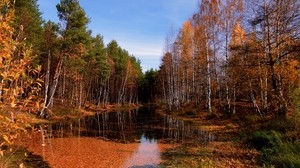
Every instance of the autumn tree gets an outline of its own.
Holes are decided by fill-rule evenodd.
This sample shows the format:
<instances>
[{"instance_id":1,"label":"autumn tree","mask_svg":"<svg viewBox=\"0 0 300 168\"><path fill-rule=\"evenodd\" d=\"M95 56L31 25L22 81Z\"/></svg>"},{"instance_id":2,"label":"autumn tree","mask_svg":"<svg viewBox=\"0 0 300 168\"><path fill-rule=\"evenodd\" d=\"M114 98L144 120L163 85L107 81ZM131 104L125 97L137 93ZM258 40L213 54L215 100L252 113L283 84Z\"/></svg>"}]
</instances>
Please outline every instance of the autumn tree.
<instances>
[{"instance_id":1,"label":"autumn tree","mask_svg":"<svg viewBox=\"0 0 300 168\"><path fill-rule=\"evenodd\" d=\"M235 86L229 86L230 80L228 77L229 76L228 71L228 64L230 53L230 42L232 42L233 38L234 38L232 32L242 19L244 8L244 2L239 0L227 0L222 2L220 5L221 7L220 16L220 25L221 31L224 36L223 40L224 52L223 50L225 61L224 71L225 75L225 93L226 99L225 97L226 103L225 108L227 113L230 114L235 112L235 107L231 108L232 101L231 100L235 101L235 95L236 91L234 89Z\"/></svg>"},{"instance_id":2,"label":"autumn tree","mask_svg":"<svg viewBox=\"0 0 300 168\"><path fill-rule=\"evenodd\" d=\"M218 25L219 4L218 1L214 0L203 0L200 5L199 7L199 11L195 18L197 20L196 22L200 28L201 29L197 29L203 34L203 38L202 43L204 44L202 49L200 48L202 51L204 55L203 56L206 60L206 73L206 102L210 115L212 112L212 102L213 76L214 65L215 67L214 60L217 52L216 43L216 27L214 27Z\"/></svg>"},{"instance_id":3,"label":"autumn tree","mask_svg":"<svg viewBox=\"0 0 300 168\"><path fill-rule=\"evenodd\" d=\"M262 108L260 107L259 102L260 92L262 89L260 84L263 77L262 70L263 67L260 66L260 63L262 60L261 54L257 53L252 53L249 51L254 51L261 47L260 43L252 36L247 36L244 30L238 21L233 28L231 40L229 46L230 47L229 58L227 61L227 79L229 79L227 84L231 87L233 91L232 93L233 105L231 110L234 114L236 110L235 107L237 98L242 99L240 98L251 100L255 109L262 118L263 118Z\"/></svg>"},{"instance_id":4,"label":"autumn tree","mask_svg":"<svg viewBox=\"0 0 300 168\"><path fill-rule=\"evenodd\" d=\"M190 101L190 95L192 95L195 91L195 66L193 58L193 35L194 31L190 21L186 21L183 26L182 30L181 31L180 41L181 47L181 53L180 66L182 73L181 72L182 88L182 101L185 102L189 103Z\"/></svg>"},{"instance_id":5,"label":"autumn tree","mask_svg":"<svg viewBox=\"0 0 300 168\"><path fill-rule=\"evenodd\" d=\"M160 73L159 75L161 79L161 83L163 90L164 94L164 102L167 106L167 107L170 111L173 107L174 103L174 77L173 72L174 74L173 65L173 58L172 53L168 52L163 56L162 61L162 63L160 67Z\"/></svg>"},{"instance_id":6,"label":"autumn tree","mask_svg":"<svg viewBox=\"0 0 300 168\"><path fill-rule=\"evenodd\" d=\"M14 108L18 106L21 107L26 107L29 102L36 96L38 95L42 81L38 78L36 78L40 76L41 66L36 67L30 66L34 58L31 48L26 45L20 38L13 36L16 34L22 34L22 25L18 33L16 31L13 27L13 23L15 18L14 11L14 3L5 0L0 2L1 11L0 20L0 75L0 94L1 108L8 109L10 107ZM14 121L14 110L9 110L13 121Z\"/></svg>"},{"instance_id":7,"label":"autumn tree","mask_svg":"<svg viewBox=\"0 0 300 168\"><path fill-rule=\"evenodd\" d=\"M297 48L299 37L296 32L299 32L300 14L299 12L300 6L299 2L296 0L291 0L285 1L281 0L271 1L266 0L264 1L260 1L256 9L256 14L253 18L251 23L256 29L258 33L257 37L263 44L263 49L262 51L265 55L265 60L264 64L267 66L268 70L269 78L271 85L270 92L272 96L272 103L275 108L274 111L276 115L280 118L286 118L288 110L288 98L290 93L290 89L288 89L290 85L287 81L289 75L283 73L285 68L289 67L294 60L295 56L300 52Z\"/></svg>"},{"instance_id":8,"label":"autumn tree","mask_svg":"<svg viewBox=\"0 0 300 168\"><path fill-rule=\"evenodd\" d=\"M162 64L160 73L165 75L165 79L161 81L164 87L165 99L169 109L174 106L178 109L182 103L189 103L192 99L194 103L199 104L202 95L205 95L206 105L210 114L212 113L212 104L213 90L216 95L217 90L215 86L217 86L217 54L218 46L217 48L218 38L217 29L219 14L219 6L218 2L213 0L214 1L202 1L199 7L199 12L195 14L191 20L185 22L182 29L174 39L167 39L167 43L171 44L166 51L162 60Z\"/></svg>"}]
</instances>

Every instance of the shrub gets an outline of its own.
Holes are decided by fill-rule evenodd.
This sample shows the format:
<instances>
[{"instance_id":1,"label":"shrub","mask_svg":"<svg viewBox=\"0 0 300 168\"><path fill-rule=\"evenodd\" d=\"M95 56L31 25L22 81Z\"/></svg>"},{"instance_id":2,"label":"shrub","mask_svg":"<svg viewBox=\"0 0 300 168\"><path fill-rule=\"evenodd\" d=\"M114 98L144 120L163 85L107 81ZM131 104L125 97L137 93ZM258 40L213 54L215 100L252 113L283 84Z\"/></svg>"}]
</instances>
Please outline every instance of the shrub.
<instances>
[{"instance_id":1,"label":"shrub","mask_svg":"<svg viewBox=\"0 0 300 168\"><path fill-rule=\"evenodd\" d=\"M300 121L300 87L299 87L295 89L293 93L292 93L290 98L291 98L293 106L294 106L294 111L295 115L294 115L293 119L295 123L296 128L299 130L300 130L300 123L299 125Z\"/></svg>"},{"instance_id":2,"label":"shrub","mask_svg":"<svg viewBox=\"0 0 300 168\"><path fill-rule=\"evenodd\" d=\"M246 115L244 118L244 120L245 124L250 125L251 124L255 124L256 123L261 119L259 115L253 114L249 115Z\"/></svg>"},{"instance_id":3,"label":"shrub","mask_svg":"<svg viewBox=\"0 0 300 168\"><path fill-rule=\"evenodd\" d=\"M300 144L284 144L279 147L272 150L274 151L273 155L267 155L267 153L263 153L263 155L262 160L267 161L269 161L269 164L274 165L277 167L286 168L296 168L300 167Z\"/></svg>"},{"instance_id":4,"label":"shrub","mask_svg":"<svg viewBox=\"0 0 300 168\"><path fill-rule=\"evenodd\" d=\"M260 161L264 166L269 167L274 167L272 166L283 168L293 168L300 167L300 143L291 143L283 142L281 134L277 132L272 130L273 131L257 131L252 134L248 139L248 143L261 152L260 159Z\"/></svg>"},{"instance_id":5,"label":"shrub","mask_svg":"<svg viewBox=\"0 0 300 168\"><path fill-rule=\"evenodd\" d=\"M248 143L258 150L262 150L264 148L270 148L281 145L282 144L282 140L281 134L275 131L271 131L267 132L263 131L255 131L250 137L248 140Z\"/></svg>"}]
</instances>

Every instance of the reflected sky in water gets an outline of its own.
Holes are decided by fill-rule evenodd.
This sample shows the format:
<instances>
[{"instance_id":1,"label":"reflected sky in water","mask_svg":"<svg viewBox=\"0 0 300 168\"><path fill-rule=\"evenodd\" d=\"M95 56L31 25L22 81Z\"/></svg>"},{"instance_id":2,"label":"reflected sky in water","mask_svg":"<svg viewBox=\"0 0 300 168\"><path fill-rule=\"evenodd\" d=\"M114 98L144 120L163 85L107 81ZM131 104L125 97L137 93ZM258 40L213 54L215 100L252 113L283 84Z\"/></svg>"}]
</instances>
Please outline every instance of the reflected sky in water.
<instances>
[{"instance_id":1,"label":"reflected sky in water","mask_svg":"<svg viewBox=\"0 0 300 168\"><path fill-rule=\"evenodd\" d=\"M135 151L133 155L125 162L124 167L139 168L141 167L146 168L152 168L157 167L161 160L160 156L161 156L160 150L158 146L157 141L153 139L148 139L144 136L146 135L142 135L140 140L140 144L137 151Z\"/></svg>"}]
</instances>

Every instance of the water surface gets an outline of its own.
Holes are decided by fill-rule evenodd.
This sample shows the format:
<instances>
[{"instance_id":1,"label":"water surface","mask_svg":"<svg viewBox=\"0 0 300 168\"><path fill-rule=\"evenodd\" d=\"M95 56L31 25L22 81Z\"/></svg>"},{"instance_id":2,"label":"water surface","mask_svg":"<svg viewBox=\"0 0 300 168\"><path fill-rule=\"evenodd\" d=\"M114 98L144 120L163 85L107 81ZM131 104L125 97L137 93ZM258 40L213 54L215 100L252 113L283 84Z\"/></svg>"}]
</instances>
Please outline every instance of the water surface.
<instances>
[{"instance_id":1,"label":"water surface","mask_svg":"<svg viewBox=\"0 0 300 168\"><path fill-rule=\"evenodd\" d=\"M31 151L41 155L47 160L52 167L73 167L157 167L161 160L161 153L167 149L179 144L194 143L206 143L213 140L214 136L211 133L197 129L193 124L179 120L167 115L161 115L157 113L151 108L142 108L138 110L113 112L108 112L98 113L94 115L79 119L71 119L52 124L37 126L41 131L28 141L27 145Z\"/></svg>"}]
</instances>

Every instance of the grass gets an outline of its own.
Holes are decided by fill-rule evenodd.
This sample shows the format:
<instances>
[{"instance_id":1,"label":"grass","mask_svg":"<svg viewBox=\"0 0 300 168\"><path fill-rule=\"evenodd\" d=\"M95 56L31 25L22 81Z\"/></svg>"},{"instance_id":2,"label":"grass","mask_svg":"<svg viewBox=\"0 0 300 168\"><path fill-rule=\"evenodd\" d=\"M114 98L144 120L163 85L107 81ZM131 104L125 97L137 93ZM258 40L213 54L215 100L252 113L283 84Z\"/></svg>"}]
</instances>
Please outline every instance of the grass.
<instances>
[{"instance_id":1,"label":"grass","mask_svg":"<svg viewBox=\"0 0 300 168\"><path fill-rule=\"evenodd\" d=\"M252 134L248 135L247 140L246 138L246 143L260 151L260 156L259 161L262 166L267 167L274 167L289 168L300 167L300 142L296 137L295 139L289 138L290 132L298 131L295 126L295 123L290 119L286 120L275 120L263 125L261 130L253 132Z\"/></svg>"},{"instance_id":2,"label":"grass","mask_svg":"<svg viewBox=\"0 0 300 168\"><path fill-rule=\"evenodd\" d=\"M172 168L186 168L203 167L207 168L210 167L214 167L214 165L213 160L208 158L212 158L212 156L211 152L203 148L194 146L195 147L189 146L178 146L178 147L170 149L164 153L163 152L162 158L164 161L160 166L160 167L165 168L165 167Z\"/></svg>"}]
</instances>

